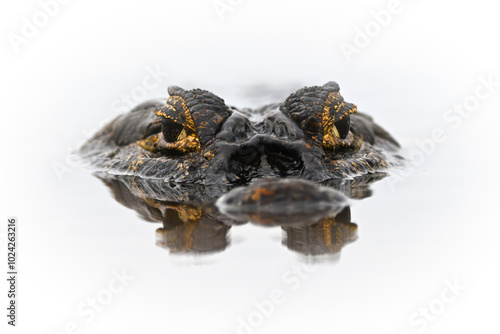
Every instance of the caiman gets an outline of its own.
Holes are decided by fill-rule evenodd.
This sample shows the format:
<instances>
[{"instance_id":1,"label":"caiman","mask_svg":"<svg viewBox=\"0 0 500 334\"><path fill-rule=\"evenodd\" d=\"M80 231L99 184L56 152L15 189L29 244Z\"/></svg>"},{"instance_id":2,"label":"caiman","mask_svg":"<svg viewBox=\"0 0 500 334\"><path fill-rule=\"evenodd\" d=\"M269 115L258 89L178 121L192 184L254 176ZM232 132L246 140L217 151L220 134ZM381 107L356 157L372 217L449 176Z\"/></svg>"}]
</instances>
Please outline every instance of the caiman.
<instances>
[{"instance_id":1,"label":"caiman","mask_svg":"<svg viewBox=\"0 0 500 334\"><path fill-rule=\"evenodd\" d=\"M80 155L98 171L96 175L111 189L116 200L139 213L145 220L162 222L164 227L157 230L158 244L180 253L209 253L224 250L229 242L227 233L231 226L249 222L269 226L279 225L287 233L283 242L289 248L305 255L317 255L338 253L343 245L356 239L357 226L350 221L350 211L344 196L333 188L352 198L364 198L371 195L369 185L385 177L387 169L399 161L398 144L389 133L375 123L370 116L357 111L356 105L344 101L337 83L329 82L321 86L305 87L292 94L281 103L270 104L256 109L239 109L226 105L224 100L210 92L199 89L187 90L174 86L168 87L169 99L144 102L126 114L119 116L104 127L79 150Z\"/></svg>"}]
</instances>

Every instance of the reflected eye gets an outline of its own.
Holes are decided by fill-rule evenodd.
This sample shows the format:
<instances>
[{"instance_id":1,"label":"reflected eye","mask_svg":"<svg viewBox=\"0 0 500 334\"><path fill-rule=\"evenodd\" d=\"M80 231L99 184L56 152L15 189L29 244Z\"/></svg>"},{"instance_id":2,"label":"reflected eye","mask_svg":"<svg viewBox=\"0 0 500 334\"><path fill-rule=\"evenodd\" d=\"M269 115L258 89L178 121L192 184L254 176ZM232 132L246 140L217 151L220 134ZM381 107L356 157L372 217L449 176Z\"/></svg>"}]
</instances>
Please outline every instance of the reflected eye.
<instances>
[{"instance_id":1,"label":"reflected eye","mask_svg":"<svg viewBox=\"0 0 500 334\"><path fill-rule=\"evenodd\" d=\"M165 141L168 142L172 143L182 139L181 137L183 133L185 138L186 134L183 126L177 123L170 119L166 118L165 117L162 121L162 131Z\"/></svg>"},{"instance_id":2,"label":"reflected eye","mask_svg":"<svg viewBox=\"0 0 500 334\"><path fill-rule=\"evenodd\" d=\"M342 139L346 138L349 132L350 128L350 116L346 116L341 120L335 123L333 128L334 134L335 135Z\"/></svg>"}]
</instances>

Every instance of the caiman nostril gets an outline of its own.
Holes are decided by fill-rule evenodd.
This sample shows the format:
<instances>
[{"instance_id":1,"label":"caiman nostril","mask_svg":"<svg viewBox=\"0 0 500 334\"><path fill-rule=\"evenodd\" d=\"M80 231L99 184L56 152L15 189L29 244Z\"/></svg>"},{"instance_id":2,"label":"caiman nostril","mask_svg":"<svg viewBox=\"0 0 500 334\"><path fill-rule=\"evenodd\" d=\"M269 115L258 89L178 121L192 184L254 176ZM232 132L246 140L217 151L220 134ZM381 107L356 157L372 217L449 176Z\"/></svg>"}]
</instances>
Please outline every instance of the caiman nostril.
<instances>
[{"instance_id":1,"label":"caiman nostril","mask_svg":"<svg viewBox=\"0 0 500 334\"><path fill-rule=\"evenodd\" d=\"M250 162L256 159L257 159L260 154L260 153L257 147L253 146L243 146L242 144L238 150L235 158L239 159L243 162Z\"/></svg>"}]
</instances>

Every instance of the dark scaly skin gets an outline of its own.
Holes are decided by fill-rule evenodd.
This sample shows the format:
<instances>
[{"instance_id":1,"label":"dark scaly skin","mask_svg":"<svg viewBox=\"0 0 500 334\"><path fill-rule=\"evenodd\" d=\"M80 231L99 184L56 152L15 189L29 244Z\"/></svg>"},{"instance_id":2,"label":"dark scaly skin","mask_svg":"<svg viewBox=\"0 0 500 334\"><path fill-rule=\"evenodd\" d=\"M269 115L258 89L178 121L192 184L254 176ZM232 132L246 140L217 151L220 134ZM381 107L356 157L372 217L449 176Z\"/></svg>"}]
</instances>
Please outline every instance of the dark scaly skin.
<instances>
[{"instance_id":1,"label":"dark scaly skin","mask_svg":"<svg viewBox=\"0 0 500 334\"><path fill-rule=\"evenodd\" d=\"M156 178L171 182L208 185L219 184L246 184L252 180L264 177L291 177L320 182L332 182L352 176L365 175L387 169L392 165L387 156L397 149L398 143L366 114L356 113L356 105L344 101L335 82L330 82L322 86L306 87L289 96L281 105L273 104L255 110L254 114L263 118L255 123L249 119L247 110L241 112L226 105L222 99L207 91L196 89L188 91L178 87L169 87L170 97L166 103L162 100L149 101L118 117L102 129L80 149L80 154L97 169L121 175L133 175L145 178Z\"/></svg>"},{"instance_id":2,"label":"dark scaly skin","mask_svg":"<svg viewBox=\"0 0 500 334\"><path fill-rule=\"evenodd\" d=\"M97 175L110 189L118 202L136 211L147 221L164 223L157 231L157 244L175 253L210 253L224 250L229 244L228 232L231 226L251 222L267 226L280 226L287 233L282 243L290 249L304 255L322 255L338 253L344 245L356 239L358 226L350 222L350 208L345 206L345 197L329 188L334 188L352 198L365 198L371 195L370 184L387 176L384 170L391 166L389 158L399 146L389 134L373 122L369 116L356 112L356 106L343 100L336 83L330 82L322 86L306 87L289 96L282 104L273 104L254 110L230 108L220 98L209 92L197 89L186 91L178 87L169 87L169 101L159 100L145 102L126 114L120 116L107 125L81 148L80 154L99 170ZM248 188L234 190L219 198L234 187L249 184ZM218 198L228 210L220 209L214 204ZM316 181L327 188L304 180ZM272 178L288 177L285 181Z\"/></svg>"}]
</instances>

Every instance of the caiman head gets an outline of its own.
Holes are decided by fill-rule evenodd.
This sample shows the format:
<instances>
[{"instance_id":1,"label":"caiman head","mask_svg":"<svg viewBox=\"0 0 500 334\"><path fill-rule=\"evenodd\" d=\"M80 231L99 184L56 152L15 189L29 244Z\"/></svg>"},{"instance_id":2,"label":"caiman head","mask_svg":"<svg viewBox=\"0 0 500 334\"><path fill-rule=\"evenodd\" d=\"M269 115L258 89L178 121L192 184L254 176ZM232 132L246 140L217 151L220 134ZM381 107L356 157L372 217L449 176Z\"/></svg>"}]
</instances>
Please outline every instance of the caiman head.
<instances>
[{"instance_id":1,"label":"caiman head","mask_svg":"<svg viewBox=\"0 0 500 334\"><path fill-rule=\"evenodd\" d=\"M187 90L174 86L168 89L169 97L166 103L158 101L149 101L113 121L86 144L81 151L84 156L90 157L94 165L119 174L127 174L164 179L172 182L209 184L228 183L246 183L255 178L270 177L294 177L317 181L322 181L354 174L362 174L388 167L385 157L375 146L383 142L397 145L393 139L367 116L355 114L357 109L355 105L345 101L339 92L339 85L333 81L321 86L305 87L292 94L281 104L272 104L259 109L252 114L246 110L239 111L226 105L224 100L210 92L198 89Z\"/></svg>"}]
</instances>

